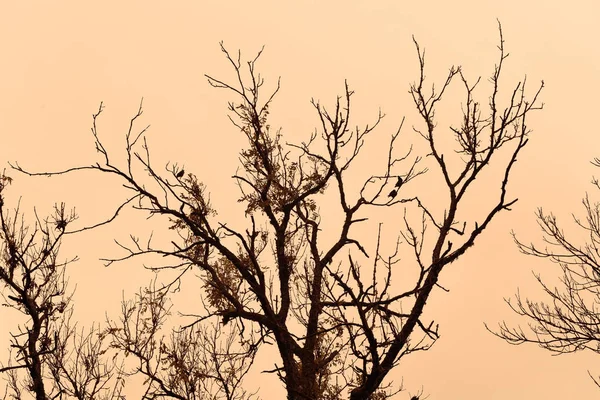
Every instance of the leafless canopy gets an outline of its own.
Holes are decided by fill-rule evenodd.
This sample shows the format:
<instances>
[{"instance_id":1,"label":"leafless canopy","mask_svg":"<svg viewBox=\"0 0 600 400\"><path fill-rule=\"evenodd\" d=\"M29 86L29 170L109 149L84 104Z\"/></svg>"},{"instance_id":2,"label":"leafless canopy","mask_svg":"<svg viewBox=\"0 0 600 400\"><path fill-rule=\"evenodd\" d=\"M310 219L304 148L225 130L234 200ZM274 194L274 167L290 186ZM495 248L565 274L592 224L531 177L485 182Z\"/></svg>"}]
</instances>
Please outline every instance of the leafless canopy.
<instances>
[{"instance_id":1,"label":"leafless canopy","mask_svg":"<svg viewBox=\"0 0 600 400\"><path fill-rule=\"evenodd\" d=\"M524 254L547 259L556 264L561 270L560 282L557 286L546 283L539 274L534 274L545 295L545 300L540 302L522 298L518 291L514 301L506 300L513 311L529 321L529 329L511 328L504 322L500 324L498 331L493 333L512 344L535 343L548 350L557 354L588 350L600 353L600 315L597 308L600 303L600 203L591 201L587 193L582 202L586 214L583 219L573 215L574 222L587 239L582 243L571 235L565 233L554 214L544 212L540 207L536 214L537 220L543 234L543 247L520 242L513 233L517 246ZM596 178L591 182L599 189L600 184ZM592 163L600 168L600 159L595 159ZM595 383L600 386L600 382L592 377Z\"/></svg>"},{"instance_id":2,"label":"leafless canopy","mask_svg":"<svg viewBox=\"0 0 600 400\"><path fill-rule=\"evenodd\" d=\"M233 177L239 185L240 199L246 207L247 228L238 231L218 217L205 185L191 172L184 173L175 163L160 174L151 160L145 129L136 129L142 111L141 105L127 130L125 168L119 167L101 141L97 125L102 106L94 116L92 132L101 161L59 172L27 173L31 175L53 175L88 169L118 176L133 195L118 207L111 221L127 203L134 202L136 207L153 215L167 216L180 238L169 249L154 247L149 240L144 247L136 237L130 245L119 243L127 254L107 261L111 263L154 252L176 261L160 268L179 271L178 278L162 290L175 289L189 270L200 276L205 293L199 311L182 335L195 335L199 325L211 324L215 333L225 330L236 339L228 349L253 359L255 352L265 345L275 345L281 358L270 372L278 375L286 388L288 399L384 399L400 388L384 380L405 354L428 349L438 337L438 325L421 317L428 298L437 286L441 270L464 254L500 212L509 209L518 200L507 197L509 177L520 152L528 141L527 115L541 107L537 101L543 82L530 101L525 96L525 81L515 84L505 105L499 105L500 77L507 56L500 28L499 58L490 79L491 90L486 104L475 100L479 79L472 85L459 67L452 67L439 89L425 81L425 54L415 40L420 75L409 91L423 123L414 129L426 143L427 152L416 156L412 147L398 156L402 126L392 135L382 170L373 172L358 192L348 189L349 169L360 156L364 143L384 116L380 112L372 123L361 128L350 124L353 92L347 83L331 108L312 100L319 126L305 143L284 144L282 132L269 126L269 109L281 85L264 95L265 82L255 67L262 52L245 64L220 45L235 74L232 82L206 75L211 86L229 91L236 99L229 103L229 118L248 142L240 154L240 169ZM140 359L139 371L154 382L154 388L173 398L189 398L191 392L180 380L170 377L161 378L155 362L168 354L140 332L145 330L131 324L135 313L125 307L124 318L114 329L116 344ZM502 161L501 153L505 159L496 197L491 200L484 217L459 220L456 212L468 193L477 191L474 182L495 158L497 167ZM401 238L394 254L382 254L382 228L372 230L378 244L371 250L359 240L356 225L367 227L367 212L374 207L385 207L391 218L401 221ZM436 112L449 86L456 80L465 89L460 124L447 130L437 128ZM320 201L326 192L337 197L342 217L333 243L321 237ZM421 196L407 194L413 187L417 193L419 178L426 172L440 175L438 200L445 204L430 204ZM404 247L412 254L417 271L406 289L391 285L394 271L411 264L399 257ZM453 135L459 150L441 148L446 135ZM192 380L194 366L181 357L179 365ZM420 223L410 222L415 214Z\"/></svg>"},{"instance_id":3,"label":"leafless canopy","mask_svg":"<svg viewBox=\"0 0 600 400\"><path fill-rule=\"evenodd\" d=\"M115 364L103 357L107 349L104 338L96 327L86 332L78 332L76 324L71 323L73 308L71 303L72 295L67 293L67 282L65 278L65 267L77 258L60 262L58 256L61 242L69 226L77 217L74 211L68 212L64 204L56 205L52 215L43 220L36 216L36 224L28 225L18 207L11 213L5 205L6 190L12 179L3 173L0 177L0 285L3 305L18 311L23 317L16 330L11 332L10 357L7 366L0 364L0 370L8 384L2 398L23 399L25 395L32 395L38 400L55 399L69 397L81 400L94 399L121 399L122 382Z\"/></svg>"}]
</instances>

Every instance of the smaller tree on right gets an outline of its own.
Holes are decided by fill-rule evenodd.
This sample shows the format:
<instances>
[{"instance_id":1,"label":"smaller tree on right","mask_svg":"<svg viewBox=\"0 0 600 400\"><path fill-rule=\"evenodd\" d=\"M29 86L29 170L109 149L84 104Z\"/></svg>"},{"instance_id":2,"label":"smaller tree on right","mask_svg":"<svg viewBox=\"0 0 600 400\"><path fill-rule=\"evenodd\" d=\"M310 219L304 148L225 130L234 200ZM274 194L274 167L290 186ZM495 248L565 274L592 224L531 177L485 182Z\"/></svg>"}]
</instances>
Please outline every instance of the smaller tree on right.
<instances>
[{"instance_id":1,"label":"smaller tree on right","mask_svg":"<svg viewBox=\"0 0 600 400\"><path fill-rule=\"evenodd\" d=\"M507 303L514 312L528 320L528 329L510 327L504 322L500 323L497 331L489 330L495 335L512 344L534 343L556 354L570 353L588 349L600 355L600 202L592 202L587 193L582 201L586 216L582 219L573 214L574 221L580 231L577 237L586 237L580 241L575 239L573 234L567 235L553 213L546 213L539 207L535 215L543 234L543 245L525 244L517 239L513 231L513 237L520 251L525 254L548 259L559 266L561 270L560 282L556 285L551 285L538 274L534 274L545 294L544 301L534 301L528 298L522 298L517 290L514 300L506 299ZM600 190L600 181L594 177L591 183ZM600 387L600 380L588 372L595 383ZM600 168L600 158L595 158L592 164Z\"/></svg>"}]
</instances>

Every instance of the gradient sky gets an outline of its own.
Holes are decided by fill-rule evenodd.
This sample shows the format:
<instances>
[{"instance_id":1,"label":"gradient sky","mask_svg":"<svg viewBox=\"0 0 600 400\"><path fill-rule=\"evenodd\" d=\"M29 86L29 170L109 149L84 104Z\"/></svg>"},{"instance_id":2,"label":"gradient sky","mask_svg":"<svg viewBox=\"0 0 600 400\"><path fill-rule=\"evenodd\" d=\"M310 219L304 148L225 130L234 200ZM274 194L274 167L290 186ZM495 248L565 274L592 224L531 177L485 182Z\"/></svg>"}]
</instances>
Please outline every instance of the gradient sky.
<instances>
[{"instance_id":1,"label":"gradient sky","mask_svg":"<svg viewBox=\"0 0 600 400\"><path fill-rule=\"evenodd\" d=\"M411 355L392 373L397 384L403 379L406 390L396 397L406 399L422 387L430 399L568 399L597 397L598 390L586 373L600 374L600 355L578 354L555 357L534 346L511 346L486 332L483 322L493 325L504 319L513 324L520 322L502 301L520 288L522 293L539 294L531 270L535 270L552 279L558 272L554 265L520 255L508 234L513 228L524 241L540 240L533 212L540 205L567 222L571 212L581 212L580 201L586 191L593 191L590 181L595 171L588 161L599 155L596 116L600 89L599 6L596 1L453 1L305 1L301 2L115 1L0 2L0 162L16 161L31 169L57 169L89 162L96 157L89 129L92 115L102 100L106 107L99 131L118 154L128 122L144 96L144 124L152 124L149 136L157 163L171 160L184 164L207 184L223 218L239 219L236 186L229 178L235 171L241 139L226 118L226 103L232 96L209 86L202 74L232 77L217 43L223 40L227 48L250 56L266 45L259 69L272 84L281 75L283 87L272 109L272 126L282 126L288 140L305 138L318 123L309 101L313 96L329 105L342 90L345 78L356 93L354 121L360 125L373 121L380 107L387 115L374 138L373 155L362 159L366 167L378 160L377 143L385 143L405 115L408 119L403 146L417 140L409 126L419 123L407 88L419 75L412 34L427 51L427 76L439 84L451 65L462 65L468 78L490 77L497 58L497 17L501 21L509 54L502 86L507 91L526 74L530 91L543 79L547 83L541 98L546 107L531 117L532 138L516 165L509 187L511 195L520 199L511 212L500 215L468 254L445 270L440 280L450 293L436 292L428 303L427 315L440 324L441 338L429 352ZM121 223L65 242L64 256L78 254L82 260L71 268L71 285L77 287L76 315L84 324L105 318L103 313L116 311L123 291L128 295L149 279L136 264L104 268L98 258L118 252L111 238L127 236L127 225ZM77 207L81 225L109 215L120 195L106 190L113 185L102 177L83 173L55 179L32 179L8 171L16 180L10 191L15 200L22 194L23 210L30 213L34 204L43 213L59 200ZM460 88L448 95L439 114L440 127L459 120ZM13 314L1 309L0 343L9 343L8 329ZM260 374L251 384L262 387L262 397L268 400L267 387L277 382ZM479 91L480 100L485 104L488 92ZM390 238L394 237L393 225L388 225ZM487 190L483 181L478 190Z\"/></svg>"}]
</instances>

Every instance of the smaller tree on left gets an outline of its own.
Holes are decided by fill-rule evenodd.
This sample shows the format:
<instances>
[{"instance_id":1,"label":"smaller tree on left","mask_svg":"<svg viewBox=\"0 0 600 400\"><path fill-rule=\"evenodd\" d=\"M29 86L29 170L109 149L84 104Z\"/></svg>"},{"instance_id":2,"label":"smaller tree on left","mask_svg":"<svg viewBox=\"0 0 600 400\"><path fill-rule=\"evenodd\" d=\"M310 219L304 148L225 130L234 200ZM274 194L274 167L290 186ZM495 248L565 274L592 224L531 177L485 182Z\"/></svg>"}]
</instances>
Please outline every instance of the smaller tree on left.
<instances>
[{"instance_id":1,"label":"smaller tree on left","mask_svg":"<svg viewBox=\"0 0 600 400\"><path fill-rule=\"evenodd\" d=\"M109 345L106 335L96 325L87 330L79 329L72 321L73 310L72 295L68 290L65 272L67 265L77 260L77 256L61 262L58 255L63 237L70 233L67 228L77 217L74 210L68 211L64 203L55 205L53 213L42 220L35 212L35 222L28 225L18 203L13 211L5 203L6 191L13 179L1 172L0 177L0 298L4 306L18 311L23 317L10 331L9 357L7 362L0 360L0 375L7 383L1 397L5 399L20 399L33 398L43 400L55 398L96 399L124 399L121 368L105 356ZM8 326L3 320L2 328Z\"/></svg>"}]
</instances>

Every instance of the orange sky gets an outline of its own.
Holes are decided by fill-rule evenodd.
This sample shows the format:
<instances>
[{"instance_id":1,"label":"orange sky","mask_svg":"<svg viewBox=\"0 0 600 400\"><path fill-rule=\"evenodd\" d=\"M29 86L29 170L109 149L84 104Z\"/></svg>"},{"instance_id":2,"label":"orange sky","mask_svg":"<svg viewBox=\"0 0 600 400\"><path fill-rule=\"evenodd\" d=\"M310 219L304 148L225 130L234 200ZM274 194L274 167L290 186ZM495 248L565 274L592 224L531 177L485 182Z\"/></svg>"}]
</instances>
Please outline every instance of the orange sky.
<instances>
[{"instance_id":1,"label":"orange sky","mask_svg":"<svg viewBox=\"0 0 600 400\"><path fill-rule=\"evenodd\" d=\"M598 154L597 124L590 119L596 115L600 88L600 56L598 48L600 6L592 1L555 2L506 0L502 2L473 0L405 2L391 1L346 1L296 2L107 1L1 2L0 7L0 162L15 161L32 169L57 169L88 162L96 157L89 129L92 115L102 100L106 107L99 127L106 141L118 154L128 122L144 96L144 124L151 124L150 141L157 164L171 160L184 164L207 184L223 219L237 220L236 184L229 177L234 173L241 140L226 118L226 101L232 97L207 85L204 72L226 78L232 76L217 44L222 40L233 52L239 48L249 56L266 46L259 68L272 83L282 76L282 90L272 110L272 126L282 126L288 140L305 138L318 123L309 102L312 96L330 105L347 79L356 93L354 121L361 125L372 121L380 107L387 115L374 137L375 143L385 143L405 115L407 119L403 145L417 140L409 128L418 121L407 88L419 75L411 34L427 49L427 76L438 83L452 64L460 64L469 78L489 77L496 61L498 39L496 17L502 21L509 57L503 81L508 91L526 72L531 91L543 78L547 85L541 96L546 108L531 117L532 139L520 157L509 186L511 195L520 199L511 212L501 214L466 256L443 272L441 282L451 293L436 292L428 303L427 315L440 324L441 338L430 352L410 355L392 375L414 394L422 385L431 399L556 399L591 398L599 393L586 371L600 375L599 358L587 353L556 357L533 346L511 346L487 333L482 322L517 321L502 301L519 287L523 293L538 293L531 269L552 277L558 272L552 265L520 255L508 234L512 228L526 241L540 239L533 213L538 205L554 211L566 221L572 211L577 212L594 170L589 161ZM82 258L71 270L71 284L77 286L77 317L84 323L103 319L105 310L117 310L123 289L128 294L148 281L138 265L103 267L97 258L117 252L112 237L128 235L125 227L118 225L75 238L64 249ZM43 212L62 199L77 208L83 225L109 214L120 195L104 190L112 182L84 173L53 179L28 178L9 172L17 180L9 193L23 196L23 209L30 213L34 204ZM449 94L439 115L440 126L457 122L460 103L457 91ZM0 343L9 343L4 321L11 316L1 309ZM261 375L257 385L279 384ZM361 160L369 167L379 154ZM487 94L482 90L480 99L485 104ZM396 397L408 400L408 391ZM390 239L396 235L389 225Z\"/></svg>"}]
</instances>

